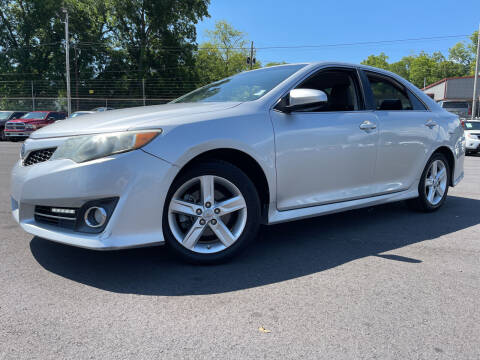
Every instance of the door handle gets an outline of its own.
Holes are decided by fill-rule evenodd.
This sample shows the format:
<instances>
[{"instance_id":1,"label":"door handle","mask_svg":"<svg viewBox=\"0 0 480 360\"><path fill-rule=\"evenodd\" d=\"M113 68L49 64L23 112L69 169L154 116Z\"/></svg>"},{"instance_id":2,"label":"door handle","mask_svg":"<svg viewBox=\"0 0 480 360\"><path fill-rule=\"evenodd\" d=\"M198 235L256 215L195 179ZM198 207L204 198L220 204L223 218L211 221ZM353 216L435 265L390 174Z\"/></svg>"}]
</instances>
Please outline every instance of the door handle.
<instances>
[{"instance_id":1,"label":"door handle","mask_svg":"<svg viewBox=\"0 0 480 360\"><path fill-rule=\"evenodd\" d=\"M431 129L436 126L437 126L437 123L434 121L430 119L431 120L428 120L425 124L425 126L429 127Z\"/></svg>"},{"instance_id":2,"label":"door handle","mask_svg":"<svg viewBox=\"0 0 480 360\"><path fill-rule=\"evenodd\" d=\"M377 128L376 124L368 120L367 120L363 122L359 125L359 129L368 131L369 130L373 130Z\"/></svg>"}]
</instances>

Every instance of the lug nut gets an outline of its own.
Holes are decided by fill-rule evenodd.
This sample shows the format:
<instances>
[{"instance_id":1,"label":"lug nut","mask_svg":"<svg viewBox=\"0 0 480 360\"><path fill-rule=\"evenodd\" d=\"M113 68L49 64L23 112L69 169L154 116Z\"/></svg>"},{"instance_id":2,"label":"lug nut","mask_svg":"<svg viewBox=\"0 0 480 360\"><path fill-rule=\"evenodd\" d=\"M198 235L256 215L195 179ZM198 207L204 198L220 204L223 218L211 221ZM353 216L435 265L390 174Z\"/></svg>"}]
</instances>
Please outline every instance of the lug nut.
<instances>
[{"instance_id":1,"label":"lug nut","mask_svg":"<svg viewBox=\"0 0 480 360\"><path fill-rule=\"evenodd\" d=\"M211 223L212 225L216 225L217 224L217 220L213 219L212 218Z\"/></svg>"},{"instance_id":2,"label":"lug nut","mask_svg":"<svg viewBox=\"0 0 480 360\"><path fill-rule=\"evenodd\" d=\"M197 209L196 212L197 215L201 215L202 214L202 210L201 209Z\"/></svg>"},{"instance_id":3,"label":"lug nut","mask_svg":"<svg viewBox=\"0 0 480 360\"><path fill-rule=\"evenodd\" d=\"M199 223L201 224L199 225L205 225L206 223L207 222L203 219L200 219Z\"/></svg>"},{"instance_id":4,"label":"lug nut","mask_svg":"<svg viewBox=\"0 0 480 360\"><path fill-rule=\"evenodd\" d=\"M211 207L211 203L210 202L206 202L205 205L206 208L210 208Z\"/></svg>"},{"instance_id":5,"label":"lug nut","mask_svg":"<svg viewBox=\"0 0 480 360\"><path fill-rule=\"evenodd\" d=\"M219 214L220 213L220 209L218 208L217 207L214 211L215 214Z\"/></svg>"}]
</instances>

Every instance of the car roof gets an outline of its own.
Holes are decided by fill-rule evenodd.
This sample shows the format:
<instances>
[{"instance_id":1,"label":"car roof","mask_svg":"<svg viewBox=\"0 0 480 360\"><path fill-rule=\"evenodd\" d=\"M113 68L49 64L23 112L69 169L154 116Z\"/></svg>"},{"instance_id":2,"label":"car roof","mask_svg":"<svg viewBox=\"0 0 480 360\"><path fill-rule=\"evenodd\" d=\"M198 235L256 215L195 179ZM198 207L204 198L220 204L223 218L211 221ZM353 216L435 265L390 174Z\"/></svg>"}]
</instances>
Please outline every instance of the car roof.
<instances>
[{"instance_id":1,"label":"car roof","mask_svg":"<svg viewBox=\"0 0 480 360\"><path fill-rule=\"evenodd\" d=\"M366 65L346 62L330 61L319 61L317 62L304 62L287 64L283 64L272 66L273 67L278 67L292 65L302 65L312 67L345 67L355 68L367 71L375 72L389 76L401 81L409 82L407 80L397 74L390 71L370 66ZM255 71L260 69L256 69ZM262 69L266 68L261 68Z\"/></svg>"}]
</instances>

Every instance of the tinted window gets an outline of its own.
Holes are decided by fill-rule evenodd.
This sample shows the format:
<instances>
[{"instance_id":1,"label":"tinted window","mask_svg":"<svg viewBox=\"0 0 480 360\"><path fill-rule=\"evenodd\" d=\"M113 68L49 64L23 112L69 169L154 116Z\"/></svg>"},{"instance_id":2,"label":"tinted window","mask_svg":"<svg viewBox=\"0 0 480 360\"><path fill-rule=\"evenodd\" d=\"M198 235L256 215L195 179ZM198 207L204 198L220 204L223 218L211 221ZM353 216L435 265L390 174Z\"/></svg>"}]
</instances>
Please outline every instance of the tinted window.
<instances>
[{"instance_id":1,"label":"tinted window","mask_svg":"<svg viewBox=\"0 0 480 360\"><path fill-rule=\"evenodd\" d=\"M0 120L4 120L9 118L12 113L13 112L4 111L0 111Z\"/></svg>"},{"instance_id":2,"label":"tinted window","mask_svg":"<svg viewBox=\"0 0 480 360\"><path fill-rule=\"evenodd\" d=\"M464 125L465 130L480 130L480 122L465 122Z\"/></svg>"},{"instance_id":3,"label":"tinted window","mask_svg":"<svg viewBox=\"0 0 480 360\"><path fill-rule=\"evenodd\" d=\"M176 103L207 102L248 101L252 101L258 99L267 93L277 85L305 66L306 65L286 65L276 67L264 68L259 70L244 72L205 86L190 93L172 102Z\"/></svg>"},{"instance_id":4,"label":"tinted window","mask_svg":"<svg viewBox=\"0 0 480 360\"><path fill-rule=\"evenodd\" d=\"M354 111L360 109L358 93L358 84L355 72L347 70L336 70L327 70L321 71L309 78L296 88L301 89L314 89L324 91L328 97L328 102L324 104L311 109L303 110L304 111L324 112L327 111Z\"/></svg>"},{"instance_id":5,"label":"tinted window","mask_svg":"<svg viewBox=\"0 0 480 360\"><path fill-rule=\"evenodd\" d=\"M464 102L443 102L442 105L443 108L453 108L464 109L468 109L469 106L468 103Z\"/></svg>"},{"instance_id":6,"label":"tinted window","mask_svg":"<svg viewBox=\"0 0 480 360\"><path fill-rule=\"evenodd\" d=\"M13 118L17 119L21 117L27 113L24 112L16 112L13 114Z\"/></svg>"},{"instance_id":7,"label":"tinted window","mask_svg":"<svg viewBox=\"0 0 480 360\"><path fill-rule=\"evenodd\" d=\"M23 116L22 119L43 119L47 116L48 112L30 112Z\"/></svg>"},{"instance_id":8,"label":"tinted window","mask_svg":"<svg viewBox=\"0 0 480 360\"><path fill-rule=\"evenodd\" d=\"M413 110L413 107L405 88L396 82L385 77L376 75L371 73L367 73L368 78L374 98L376 110Z\"/></svg>"},{"instance_id":9,"label":"tinted window","mask_svg":"<svg viewBox=\"0 0 480 360\"><path fill-rule=\"evenodd\" d=\"M416 110L427 110L426 106L409 90L407 90L408 92L409 97L413 106L413 109Z\"/></svg>"}]
</instances>

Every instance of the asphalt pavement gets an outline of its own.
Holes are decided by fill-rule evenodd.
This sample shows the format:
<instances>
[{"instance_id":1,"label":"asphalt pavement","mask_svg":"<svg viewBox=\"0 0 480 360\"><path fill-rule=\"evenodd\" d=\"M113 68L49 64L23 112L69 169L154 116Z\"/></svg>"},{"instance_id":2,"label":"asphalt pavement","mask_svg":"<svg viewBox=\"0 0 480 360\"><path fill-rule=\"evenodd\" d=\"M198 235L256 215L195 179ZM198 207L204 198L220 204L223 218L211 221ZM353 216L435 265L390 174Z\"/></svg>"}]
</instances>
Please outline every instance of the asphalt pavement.
<instances>
[{"instance_id":1,"label":"asphalt pavement","mask_svg":"<svg viewBox=\"0 0 480 360\"><path fill-rule=\"evenodd\" d=\"M458 187L451 189L445 206L435 214L412 213L402 202L263 228L256 244L242 256L225 266L189 266L175 259L165 247L147 248L108 252L97 252L61 245L28 235L19 228L11 217L9 193L11 168L17 159L21 143L0 143L0 359L250 359L480 359L480 157L467 157L465 167L465 178Z\"/></svg>"}]
</instances>

